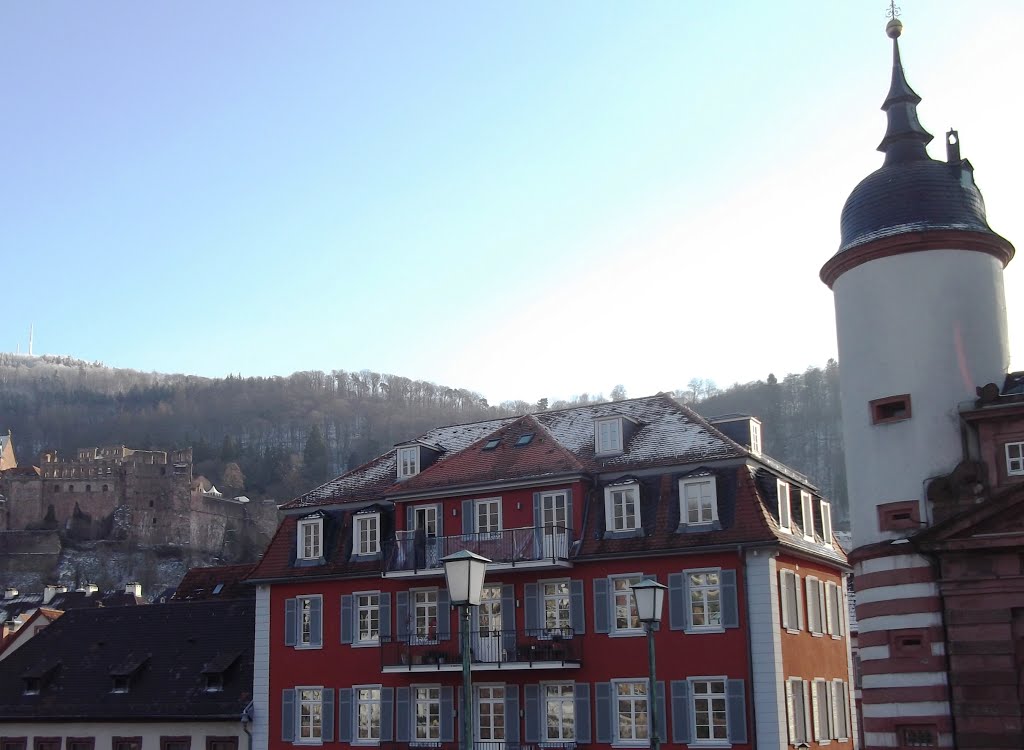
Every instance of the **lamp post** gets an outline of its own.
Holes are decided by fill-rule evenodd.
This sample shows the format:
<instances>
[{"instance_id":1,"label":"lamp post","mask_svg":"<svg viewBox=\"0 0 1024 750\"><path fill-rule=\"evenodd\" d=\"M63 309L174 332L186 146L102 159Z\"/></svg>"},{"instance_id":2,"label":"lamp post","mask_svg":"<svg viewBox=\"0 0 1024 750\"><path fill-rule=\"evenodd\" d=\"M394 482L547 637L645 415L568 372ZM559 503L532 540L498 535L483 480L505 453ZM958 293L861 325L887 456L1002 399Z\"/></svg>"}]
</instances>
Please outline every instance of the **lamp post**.
<instances>
[{"instance_id":1,"label":"lamp post","mask_svg":"<svg viewBox=\"0 0 1024 750\"><path fill-rule=\"evenodd\" d=\"M491 560L467 550L462 550L440 559L444 566L445 577L451 603L459 607L461 626L461 649L463 680L462 739L461 746L463 750L472 750L473 738L472 699L472 686L470 652L471 606L479 606L486 569Z\"/></svg>"},{"instance_id":2,"label":"lamp post","mask_svg":"<svg viewBox=\"0 0 1024 750\"><path fill-rule=\"evenodd\" d=\"M665 593L667 587L650 578L646 578L631 586L637 610L638 619L646 625L648 649L649 682L648 693L650 750L659 750L660 744L657 709L656 692L655 647L653 633L655 624L660 623Z\"/></svg>"}]
</instances>

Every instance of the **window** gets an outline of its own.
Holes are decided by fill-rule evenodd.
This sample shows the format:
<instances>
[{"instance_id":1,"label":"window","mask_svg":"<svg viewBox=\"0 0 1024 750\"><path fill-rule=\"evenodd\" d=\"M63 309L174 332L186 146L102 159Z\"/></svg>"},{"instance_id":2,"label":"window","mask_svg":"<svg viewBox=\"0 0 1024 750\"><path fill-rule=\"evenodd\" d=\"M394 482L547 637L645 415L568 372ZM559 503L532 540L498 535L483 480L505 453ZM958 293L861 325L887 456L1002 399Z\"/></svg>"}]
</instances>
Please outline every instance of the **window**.
<instances>
[{"instance_id":1,"label":"window","mask_svg":"<svg viewBox=\"0 0 1024 750\"><path fill-rule=\"evenodd\" d=\"M1024 442L1017 442L1013 443L1007 443L1005 446L1007 475L1014 476L1024 475Z\"/></svg>"},{"instance_id":2,"label":"window","mask_svg":"<svg viewBox=\"0 0 1024 750\"><path fill-rule=\"evenodd\" d=\"M808 684L799 678L789 678L785 684L786 702L790 744L795 745L802 742L809 743L809 729L810 717L808 709Z\"/></svg>"},{"instance_id":3,"label":"window","mask_svg":"<svg viewBox=\"0 0 1024 750\"><path fill-rule=\"evenodd\" d=\"M576 740L575 713L575 694L574 685L570 683L559 683L542 685L544 700L544 714L546 718L546 726L543 740L557 742L571 742Z\"/></svg>"},{"instance_id":4,"label":"window","mask_svg":"<svg viewBox=\"0 0 1024 750\"><path fill-rule=\"evenodd\" d=\"M398 449L398 478L401 479L411 477L419 473L419 457L420 451L417 445L412 447L404 447Z\"/></svg>"},{"instance_id":5,"label":"window","mask_svg":"<svg viewBox=\"0 0 1024 750\"><path fill-rule=\"evenodd\" d=\"M819 502L819 508L821 516L823 543L830 546L833 544L830 503L821 499Z\"/></svg>"},{"instance_id":6,"label":"window","mask_svg":"<svg viewBox=\"0 0 1024 750\"><path fill-rule=\"evenodd\" d=\"M648 683L645 679L641 681L615 681L615 711L617 715L615 741L625 743L646 743L649 737L648 726Z\"/></svg>"},{"instance_id":7,"label":"window","mask_svg":"<svg viewBox=\"0 0 1024 750\"><path fill-rule=\"evenodd\" d=\"M642 575L622 576L611 578L611 585L613 600L613 610L614 616L612 626L612 632L633 634L639 632L643 632L636 608L636 604L631 587L642 580Z\"/></svg>"},{"instance_id":8,"label":"window","mask_svg":"<svg viewBox=\"0 0 1024 750\"><path fill-rule=\"evenodd\" d=\"M557 631L571 627L570 612L570 586L569 581L564 581L545 582L541 584L543 603L543 626L546 631Z\"/></svg>"},{"instance_id":9,"label":"window","mask_svg":"<svg viewBox=\"0 0 1024 750\"><path fill-rule=\"evenodd\" d=\"M356 733L354 741L368 743L379 742L381 737L381 690L380 686L355 687L356 717Z\"/></svg>"},{"instance_id":10,"label":"window","mask_svg":"<svg viewBox=\"0 0 1024 750\"><path fill-rule=\"evenodd\" d=\"M847 683L841 680L833 680L831 684L831 714L833 730L832 738L842 740L849 739L849 696Z\"/></svg>"},{"instance_id":11,"label":"window","mask_svg":"<svg viewBox=\"0 0 1024 750\"><path fill-rule=\"evenodd\" d=\"M717 493L715 476L679 480L679 487L681 506L681 517L684 523L690 525L710 524L718 519L717 510Z\"/></svg>"},{"instance_id":12,"label":"window","mask_svg":"<svg viewBox=\"0 0 1024 750\"><path fill-rule=\"evenodd\" d=\"M627 484L609 486L605 490L606 517L607 531L612 532L634 531L641 528L639 500L639 485L635 482Z\"/></svg>"},{"instance_id":13,"label":"window","mask_svg":"<svg viewBox=\"0 0 1024 750\"><path fill-rule=\"evenodd\" d=\"M750 451L755 455L760 455L762 450L761 429L761 425L756 419L750 419Z\"/></svg>"},{"instance_id":14,"label":"window","mask_svg":"<svg viewBox=\"0 0 1024 750\"><path fill-rule=\"evenodd\" d=\"M208 736L206 739L206 750L238 750L238 738L225 736L220 737Z\"/></svg>"},{"instance_id":15,"label":"window","mask_svg":"<svg viewBox=\"0 0 1024 750\"><path fill-rule=\"evenodd\" d=\"M413 738L414 742L440 742L440 687L417 687L413 689L414 703L414 717Z\"/></svg>"},{"instance_id":16,"label":"window","mask_svg":"<svg viewBox=\"0 0 1024 750\"><path fill-rule=\"evenodd\" d=\"M912 726L897 726L897 737L900 749L907 748L938 748L938 731L936 726L932 725L914 725Z\"/></svg>"},{"instance_id":17,"label":"window","mask_svg":"<svg viewBox=\"0 0 1024 750\"><path fill-rule=\"evenodd\" d=\"M309 647L320 646L321 616L321 597L300 597L296 598L298 616L297 629L298 640L296 645Z\"/></svg>"},{"instance_id":18,"label":"window","mask_svg":"<svg viewBox=\"0 0 1024 750\"><path fill-rule=\"evenodd\" d=\"M355 515L354 520L354 545L357 555L374 555L380 552L380 513L375 513Z\"/></svg>"},{"instance_id":19,"label":"window","mask_svg":"<svg viewBox=\"0 0 1024 750\"><path fill-rule=\"evenodd\" d=\"M26 750L27 741L26 737L5 737L0 739L0 750Z\"/></svg>"},{"instance_id":20,"label":"window","mask_svg":"<svg viewBox=\"0 0 1024 750\"><path fill-rule=\"evenodd\" d=\"M322 740L323 727L322 706L323 688L296 688L299 715L297 742L302 743L316 742Z\"/></svg>"},{"instance_id":21,"label":"window","mask_svg":"<svg viewBox=\"0 0 1024 750\"><path fill-rule=\"evenodd\" d=\"M833 724L831 690L830 684L823 679L817 677L812 683L812 722L814 739L820 743L825 744L835 737Z\"/></svg>"},{"instance_id":22,"label":"window","mask_svg":"<svg viewBox=\"0 0 1024 750\"><path fill-rule=\"evenodd\" d=\"M316 560L322 557L322 523L324 519L320 516L299 520L298 528L297 558L305 560Z\"/></svg>"},{"instance_id":23,"label":"window","mask_svg":"<svg viewBox=\"0 0 1024 750\"><path fill-rule=\"evenodd\" d=\"M802 625L802 614L800 598L799 576L789 570L780 570L779 574L780 578L781 614L783 627L792 632L800 631Z\"/></svg>"},{"instance_id":24,"label":"window","mask_svg":"<svg viewBox=\"0 0 1024 750\"><path fill-rule=\"evenodd\" d=\"M687 573L688 579L690 615L691 628L696 629L712 628L717 629L722 627L720 573L718 569L707 571L692 571Z\"/></svg>"},{"instance_id":25,"label":"window","mask_svg":"<svg viewBox=\"0 0 1024 750\"><path fill-rule=\"evenodd\" d=\"M118 737L116 736L112 738L112 750L141 750L142 744L142 736L128 737Z\"/></svg>"},{"instance_id":26,"label":"window","mask_svg":"<svg viewBox=\"0 0 1024 750\"><path fill-rule=\"evenodd\" d=\"M826 616L827 632L834 638L840 638L843 634L843 619L842 614L843 598L837 585L829 581L826 585Z\"/></svg>"},{"instance_id":27,"label":"window","mask_svg":"<svg viewBox=\"0 0 1024 750\"><path fill-rule=\"evenodd\" d=\"M622 452L623 448L621 417L598 420L595 423L595 445L597 454L602 454Z\"/></svg>"},{"instance_id":28,"label":"window","mask_svg":"<svg viewBox=\"0 0 1024 750\"><path fill-rule=\"evenodd\" d=\"M788 532L791 528L791 520L790 497L789 484L781 480L777 480L777 491L778 513L779 523L781 530Z\"/></svg>"},{"instance_id":29,"label":"window","mask_svg":"<svg viewBox=\"0 0 1024 750\"><path fill-rule=\"evenodd\" d=\"M161 736L160 741L160 750L190 750L191 740L191 736L175 736L173 737Z\"/></svg>"},{"instance_id":30,"label":"window","mask_svg":"<svg viewBox=\"0 0 1024 750\"><path fill-rule=\"evenodd\" d=\"M882 504L877 507L879 531L897 531L917 529L920 524L919 503L915 501L900 501Z\"/></svg>"},{"instance_id":31,"label":"window","mask_svg":"<svg viewBox=\"0 0 1024 750\"><path fill-rule=\"evenodd\" d=\"M800 494L801 500L802 522L802 529L804 538L811 541L814 541L813 504L813 500L812 496L809 492L801 490Z\"/></svg>"},{"instance_id":32,"label":"window","mask_svg":"<svg viewBox=\"0 0 1024 750\"><path fill-rule=\"evenodd\" d=\"M869 401L870 412L873 424L885 424L905 420L911 418L911 399L909 394L898 395Z\"/></svg>"},{"instance_id":33,"label":"window","mask_svg":"<svg viewBox=\"0 0 1024 750\"><path fill-rule=\"evenodd\" d=\"M379 643L380 631L379 593L354 594L356 610L356 620L357 626L356 643Z\"/></svg>"},{"instance_id":34,"label":"window","mask_svg":"<svg viewBox=\"0 0 1024 750\"><path fill-rule=\"evenodd\" d=\"M813 577L808 576L806 580L807 617L808 625L808 629L812 634L819 635L823 633L823 613L825 597L824 596L824 590L820 581Z\"/></svg>"},{"instance_id":35,"label":"window","mask_svg":"<svg viewBox=\"0 0 1024 750\"><path fill-rule=\"evenodd\" d=\"M413 633L416 643L437 643L438 635L437 621L438 615L438 592L435 588L428 590L417 590L412 592L413 612Z\"/></svg>"},{"instance_id":36,"label":"window","mask_svg":"<svg viewBox=\"0 0 1024 750\"><path fill-rule=\"evenodd\" d=\"M223 677L223 673L210 673L205 675L205 692L222 692L224 683Z\"/></svg>"},{"instance_id":37,"label":"window","mask_svg":"<svg viewBox=\"0 0 1024 750\"><path fill-rule=\"evenodd\" d=\"M500 445L501 439L491 439L484 445L483 450L488 451L494 450Z\"/></svg>"},{"instance_id":38,"label":"window","mask_svg":"<svg viewBox=\"0 0 1024 750\"><path fill-rule=\"evenodd\" d=\"M931 643L927 629L903 629L889 632L889 642L890 658L912 658L923 659L931 655Z\"/></svg>"},{"instance_id":39,"label":"window","mask_svg":"<svg viewBox=\"0 0 1024 750\"><path fill-rule=\"evenodd\" d=\"M519 437L515 444L515 447L522 447L528 445L532 440L534 436L534 433L525 433Z\"/></svg>"},{"instance_id":40,"label":"window","mask_svg":"<svg viewBox=\"0 0 1024 750\"><path fill-rule=\"evenodd\" d=\"M728 741L728 725L726 683L725 678L712 680L691 680L691 690L696 743L724 742Z\"/></svg>"},{"instance_id":41,"label":"window","mask_svg":"<svg viewBox=\"0 0 1024 750\"><path fill-rule=\"evenodd\" d=\"M91 737L68 737L66 741L66 746L67 750L95 750L95 738Z\"/></svg>"},{"instance_id":42,"label":"window","mask_svg":"<svg viewBox=\"0 0 1024 750\"><path fill-rule=\"evenodd\" d=\"M35 737L33 746L34 750L60 750L62 742L62 737Z\"/></svg>"},{"instance_id":43,"label":"window","mask_svg":"<svg viewBox=\"0 0 1024 750\"><path fill-rule=\"evenodd\" d=\"M39 695L41 691L42 681L39 677L25 677L24 682L23 695ZM38 632L38 627L36 632Z\"/></svg>"},{"instance_id":44,"label":"window","mask_svg":"<svg viewBox=\"0 0 1024 750\"><path fill-rule=\"evenodd\" d=\"M501 529L501 502L500 498L489 498L475 501L475 518L476 532L479 534L498 535Z\"/></svg>"},{"instance_id":45,"label":"window","mask_svg":"<svg viewBox=\"0 0 1024 750\"><path fill-rule=\"evenodd\" d=\"M113 683L111 692L121 694L128 693L130 688L130 678L126 676L116 676L112 677Z\"/></svg>"}]
</instances>

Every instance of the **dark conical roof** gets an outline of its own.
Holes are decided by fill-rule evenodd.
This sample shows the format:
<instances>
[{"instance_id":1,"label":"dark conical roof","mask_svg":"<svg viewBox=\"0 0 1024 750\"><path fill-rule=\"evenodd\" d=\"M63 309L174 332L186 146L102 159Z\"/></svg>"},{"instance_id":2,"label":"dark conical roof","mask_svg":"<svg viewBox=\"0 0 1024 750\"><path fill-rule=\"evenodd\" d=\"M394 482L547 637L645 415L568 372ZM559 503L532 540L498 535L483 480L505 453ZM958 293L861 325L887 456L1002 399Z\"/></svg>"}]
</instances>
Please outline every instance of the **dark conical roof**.
<instances>
[{"instance_id":1,"label":"dark conical roof","mask_svg":"<svg viewBox=\"0 0 1024 750\"><path fill-rule=\"evenodd\" d=\"M918 121L917 105L921 100L906 81L901 61L898 40L903 25L894 18L886 29L893 42L893 67L890 88L882 107L887 116L887 129L878 149L886 155L883 166L860 182L847 199L841 218L841 244L837 255L879 239L896 235L933 230L950 230L988 234L1006 243L988 227L983 198L973 179L973 170L969 162L960 159L958 147L947 163L929 158L925 147L933 138Z\"/></svg>"}]
</instances>

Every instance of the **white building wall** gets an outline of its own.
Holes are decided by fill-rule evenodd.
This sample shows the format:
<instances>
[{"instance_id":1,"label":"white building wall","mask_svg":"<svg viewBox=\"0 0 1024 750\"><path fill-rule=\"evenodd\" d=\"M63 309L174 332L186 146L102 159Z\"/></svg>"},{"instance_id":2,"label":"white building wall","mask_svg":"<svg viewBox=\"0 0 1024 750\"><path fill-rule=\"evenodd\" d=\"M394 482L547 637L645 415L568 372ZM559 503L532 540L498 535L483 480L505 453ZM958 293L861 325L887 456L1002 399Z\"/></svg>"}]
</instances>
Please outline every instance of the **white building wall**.
<instances>
[{"instance_id":1,"label":"white building wall","mask_svg":"<svg viewBox=\"0 0 1024 750\"><path fill-rule=\"evenodd\" d=\"M254 645L253 706L252 726L253 750L267 750L269 741L269 725L268 721L269 701L270 628L270 587L266 585L257 586L255 617Z\"/></svg>"},{"instance_id":2,"label":"white building wall","mask_svg":"<svg viewBox=\"0 0 1024 750\"><path fill-rule=\"evenodd\" d=\"M786 710L783 677L778 587L775 557L770 552L753 550L746 554L746 583L748 619L751 637L752 679L753 698L756 717L756 745L759 750L785 750L787 746Z\"/></svg>"},{"instance_id":3,"label":"white building wall","mask_svg":"<svg viewBox=\"0 0 1024 750\"><path fill-rule=\"evenodd\" d=\"M834 282L846 465L854 548L900 535L878 531L877 504L918 499L923 521L929 517L923 500L926 479L950 472L962 458L958 404L976 398L975 386L1002 381L1009 366L1002 265L996 258L980 252L949 249L902 254L869 261L844 273ZM912 417L904 421L873 426L868 402L873 399L910 393Z\"/></svg>"}]
</instances>

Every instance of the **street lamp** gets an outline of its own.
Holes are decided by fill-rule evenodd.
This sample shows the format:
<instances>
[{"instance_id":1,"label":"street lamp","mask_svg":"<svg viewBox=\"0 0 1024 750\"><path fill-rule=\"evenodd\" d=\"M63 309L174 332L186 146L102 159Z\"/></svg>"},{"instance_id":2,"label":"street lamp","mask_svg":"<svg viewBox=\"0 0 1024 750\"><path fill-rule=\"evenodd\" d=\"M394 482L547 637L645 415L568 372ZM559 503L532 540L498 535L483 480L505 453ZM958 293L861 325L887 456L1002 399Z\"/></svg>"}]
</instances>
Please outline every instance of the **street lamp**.
<instances>
[{"instance_id":1,"label":"street lamp","mask_svg":"<svg viewBox=\"0 0 1024 750\"><path fill-rule=\"evenodd\" d=\"M646 625L648 647L649 677L648 698L650 723L649 730L650 746L651 750L659 750L660 740L658 733L658 722L656 692L655 649L653 633L655 625L661 621L664 598L667 587L650 578L646 578L631 586L639 620Z\"/></svg>"},{"instance_id":2,"label":"street lamp","mask_svg":"<svg viewBox=\"0 0 1024 750\"><path fill-rule=\"evenodd\" d=\"M451 603L459 607L461 624L461 650L463 675L462 736L462 750L472 750L473 734L472 709L472 687L470 653L471 606L478 606L481 601L483 583L487 567L491 560L467 550L462 550L440 559L443 565Z\"/></svg>"}]
</instances>

